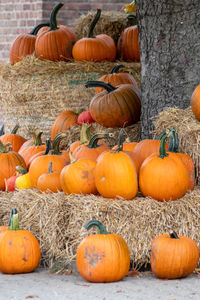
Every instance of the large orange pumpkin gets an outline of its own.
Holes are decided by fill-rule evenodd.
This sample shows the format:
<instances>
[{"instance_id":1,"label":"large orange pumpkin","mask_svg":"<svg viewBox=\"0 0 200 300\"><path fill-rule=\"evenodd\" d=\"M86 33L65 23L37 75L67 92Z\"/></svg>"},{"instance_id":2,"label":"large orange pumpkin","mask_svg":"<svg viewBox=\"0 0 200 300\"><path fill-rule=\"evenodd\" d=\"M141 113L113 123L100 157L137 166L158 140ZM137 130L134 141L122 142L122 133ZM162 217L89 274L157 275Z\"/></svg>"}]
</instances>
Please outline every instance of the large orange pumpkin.
<instances>
[{"instance_id":1,"label":"large orange pumpkin","mask_svg":"<svg viewBox=\"0 0 200 300\"><path fill-rule=\"evenodd\" d=\"M11 225L9 229L4 234L1 240L0 245L0 271L4 273L11 274L26 273L34 271L38 267L40 260L40 247L38 242L36 238L32 233L27 230L19 229L18 214L16 210L13 213L11 220Z\"/></svg>"},{"instance_id":2,"label":"large orange pumpkin","mask_svg":"<svg viewBox=\"0 0 200 300\"><path fill-rule=\"evenodd\" d=\"M151 155L144 160L140 169L139 174L139 184L140 190L145 197L149 196L156 200L160 201L164 201L175 200L180 198L185 195L188 189L189 181L189 176L188 171L186 167L182 161L176 154L165 151L165 142L168 135L166 134L161 138L159 153Z\"/></svg>"},{"instance_id":3,"label":"large orange pumpkin","mask_svg":"<svg viewBox=\"0 0 200 300\"><path fill-rule=\"evenodd\" d=\"M101 81L108 83L109 83L114 86L117 86L121 84L133 84L137 89L138 87L138 85L134 77L130 74L126 72L122 72L118 73L119 69L125 66L121 64L119 65L117 65L114 67L113 68L109 74L106 74L100 77L98 80ZM96 87L96 94L100 93L100 92L104 91L104 88L98 87Z\"/></svg>"},{"instance_id":4,"label":"large orange pumpkin","mask_svg":"<svg viewBox=\"0 0 200 300\"><path fill-rule=\"evenodd\" d=\"M87 237L82 240L77 249L76 258L76 264L81 276L85 279L92 282L112 282L121 280L128 272L130 265L130 255L127 243L125 241L121 235L109 233L103 225L103 224L96 220L92 220L83 226L88 230L92 227L96 227L98 231L98 234L94 234Z\"/></svg>"},{"instance_id":5,"label":"large orange pumpkin","mask_svg":"<svg viewBox=\"0 0 200 300\"><path fill-rule=\"evenodd\" d=\"M178 278L185 277L192 273L197 265L199 260L199 249L195 241L188 237L184 236L178 235L173 231L171 231L170 234L164 234L157 237L152 241L151 248L151 267L153 272L158 278L169 279L174 279Z\"/></svg>"},{"instance_id":6,"label":"large orange pumpkin","mask_svg":"<svg viewBox=\"0 0 200 300\"><path fill-rule=\"evenodd\" d=\"M84 85L87 87L104 87L105 91L95 95L90 102L89 109L93 119L98 123L103 126L112 128L119 127L126 127L135 123L140 120L141 107L140 90L136 88L131 84L123 84L115 87L108 83L101 81L89 81Z\"/></svg>"},{"instance_id":7,"label":"large orange pumpkin","mask_svg":"<svg viewBox=\"0 0 200 300\"><path fill-rule=\"evenodd\" d=\"M12 147L12 151L18 152L21 147L27 140L27 139L22 136L18 134L17 133L18 128L19 130L19 125L17 124L10 133L4 134L0 136L0 140L3 144L10 143Z\"/></svg>"},{"instance_id":8,"label":"large orange pumpkin","mask_svg":"<svg viewBox=\"0 0 200 300\"><path fill-rule=\"evenodd\" d=\"M38 58L43 59L45 59L53 61L68 61L71 59L72 55L72 47L76 40L76 37L74 33L70 29L65 26L57 26L56 17L57 14L59 10L64 4L62 3L58 3L53 9L50 16L50 29L42 32L37 36L35 46L35 54Z\"/></svg>"},{"instance_id":9,"label":"large orange pumpkin","mask_svg":"<svg viewBox=\"0 0 200 300\"><path fill-rule=\"evenodd\" d=\"M196 119L200 121L200 83L194 90L192 94L190 102L192 111Z\"/></svg>"},{"instance_id":10,"label":"large orange pumpkin","mask_svg":"<svg viewBox=\"0 0 200 300\"><path fill-rule=\"evenodd\" d=\"M75 43L72 50L72 55L75 61L93 61L97 62L108 61L114 61L116 57L116 46L114 40L109 36L105 34L100 34L96 36L93 35L93 31L95 26L99 19L101 14L101 9L97 9L97 12L89 28L88 37L86 38L87 37L82 38Z\"/></svg>"}]
</instances>

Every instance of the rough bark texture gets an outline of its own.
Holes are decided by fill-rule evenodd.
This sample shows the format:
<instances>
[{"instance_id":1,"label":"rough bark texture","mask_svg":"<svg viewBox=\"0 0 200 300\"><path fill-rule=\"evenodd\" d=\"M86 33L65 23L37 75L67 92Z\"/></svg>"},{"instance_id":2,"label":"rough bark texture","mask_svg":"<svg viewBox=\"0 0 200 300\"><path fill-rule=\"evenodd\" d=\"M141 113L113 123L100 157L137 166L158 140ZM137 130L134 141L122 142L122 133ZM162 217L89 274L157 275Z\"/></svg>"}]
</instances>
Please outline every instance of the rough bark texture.
<instances>
[{"instance_id":1,"label":"rough bark texture","mask_svg":"<svg viewBox=\"0 0 200 300\"><path fill-rule=\"evenodd\" d=\"M141 58L141 76L142 98L142 113L141 117L142 123L142 134L141 138L146 138L151 137L150 133L153 129L152 118L166 107L172 107L176 106L184 109L190 105L190 98L194 89L200 82L200 0L136 0L140 44Z\"/></svg>"}]
</instances>

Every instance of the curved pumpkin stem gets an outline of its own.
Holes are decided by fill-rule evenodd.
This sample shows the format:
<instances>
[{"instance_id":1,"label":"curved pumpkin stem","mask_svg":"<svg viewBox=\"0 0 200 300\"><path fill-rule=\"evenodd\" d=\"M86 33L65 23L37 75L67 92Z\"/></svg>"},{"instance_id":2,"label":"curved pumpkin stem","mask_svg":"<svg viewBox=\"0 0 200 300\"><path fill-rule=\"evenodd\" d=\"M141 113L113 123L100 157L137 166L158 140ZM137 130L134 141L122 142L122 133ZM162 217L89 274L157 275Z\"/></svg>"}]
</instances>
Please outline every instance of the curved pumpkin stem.
<instances>
[{"instance_id":1,"label":"curved pumpkin stem","mask_svg":"<svg viewBox=\"0 0 200 300\"><path fill-rule=\"evenodd\" d=\"M177 153L178 151L179 141L178 134L175 128L173 128L169 129L172 131L172 135L170 136L169 143L168 151L171 152Z\"/></svg>"},{"instance_id":2,"label":"curved pumpkin stem","mask_svg":"<svg viewBox=\"0 0 200 300\"><path fill-rule=\"evenodd\" d=\"M4 144L0 141L0 153L6 153L10 151L8 148L8 151L6 147L10 145L10 143Z\"/></svg>"},{"instance_id":3,"label":"curved pumpkin stem","mask_svg":"<svg viewBox=\"0 0 200 300\"><path fill-rule=\"evenodd\" d=\"M93 135L91 139L90 140L88 145L86 145L86 147L91 148L96 148L100 146L99 144L98 146L98 142L100 139L113 137L114 135L111 133L108 133L104 134L97 134Z\"/></svg>"},{"instance_id":4,"label":"curved pumpkin stem","mask_svg":"<svg viewBox=\"0 0 200 300\"><path fill-rule=\"evenodd\" d=\"M128 23L129 21L130 26L133 26L138 24L138 21L136 15L137 14L131 13L127 16Z\"/></svg>"},{"instance_id":5,"label":"curved pumpkin stem","mask_svg":"<svg viewBox=\"0 0 200 300\"><path fill-rule=\"evenodd\" d=\"M163 160L163 158L168 156L168 153L166 153L165 146L167 138L171 136L173 133L173 132L171 129L168 134L166 132L161 139L160 144L159 150L159 154L158 157L162 158Z\"/></svg>"},{"instance_id":6,"label":"curved pumpkin stem","mask_svg":"<svg viewBox=\"0 0 200 300\"><path fill-rule=\"evenodd\" d=\"M40 28L44 27L45 26L50 26L50 25L49 21L48 23L41 23L35 26L29 34L32 35L37 35L38 32Z\"/></svg>"},{"instance_id":7,"label":"curved pumpkin stem","mask_svg":"<svg viewBox=\"0 0 200 300\"><path fill-rule=\"evenodd\" d=\"M85 84L85 86L86 88L91 87L101 87L103 88L109 93L117 89L117 87L115 87L109 83L108 83L101 81L87 81Z\"/></svg>"},{"instance_id":8,"label":"curved pumpkin stem","mask_svg":"<svg viewBox=\"0 0 200 300\"><path fill-rule=\"evenodd\" d=\"M27 171L21 166L16 166L16 170L23 175L27 173Z\"/></svg>"},{"instance_id":9,"label":"curved pumpkin stem","mask_svg":"<svg viewBox=\"0 0 200 300\"><path fill-rule=\"evenodd\" d=\"M50 19L50 29L49 31L55 30L59 29L59 26L58 28L56 18L58 11L59 11L61 7L63 7L64 4L62 3L58 3L53 9L51 12Z\"/></svg>"},{"instance_id":10,"label":"curved pumpkin stem","mask_svg":"<svg viewBox=\"0 0 200 300\"><path fill-rule=\"evenodd\" d=\"M11 209L9 220L8 226L11 226L11 221L14 209ZM15 208L15 210L16 210L16 209Z\"/></svg>"},{"instance_id":11,"label":"curved pumpkin stem","mask_svg":"<svg viewBox=\"0 0 200 300\"><path fill-rule=\"evenodd\" d=\"M39 132L37 133L33 133L34 144L35 146L39 146L43 144L41 137L43 133L44 132Z\"/></svg>"},{"instance_id":12,"label":"curved pumpkin stem","mask_svg":"<svg viewBox=\"0 0 200 300\"><path fill-rule=\"evenodd\" d=\"M118 72L120 68L121 68L125 66L123 64L119 64L121 65L114 66L110 73L110 74L117 73Z\"/></svg>"},{"instance_id":13,"label":"curved pumpkin stem","mask_svg":"<svg viewBox=\"0 0 200 300\"><path fill-rule=\"evenodd\" d=\"M60 155L61 154L60 150L60 146L61 140L64 138L62 137L66 137L62 134L64 133L60 133L58 134L57 134L52 143L52 149L53 147L52 152L52 154Z\"/></svg>"},{"instance_id":14,"label":"curved pumpkin stem","mask_svg":"<svg viewBox=\"0 0 200 300\"><path fill-rule=\"evenodd\" d=\"M99 234L109 234L109 233L106 229L105 227L100 221L96 220L92 220L90 221L84 225L84 228L87 230L92 229L90 228L95 227L98 231Z\"/></svg>"},{"instance_id":15,"label":"curved pumpkin stem","mask_svg":"<svg viewBox=\"0 0 200 300\"><path fill-rule=\"evenodd\" d=\"M93 31L100 17L101 13L101 9L97 9L97 12L93 19L91 25L90 23L88 34L88 38L95 38L94 33L93 35Z\"/></svg>"},{"instance_id":16,"label":"curved pumpkin stem","mask_svg":"<svg viewBox=\"0 0 200 300\"><path fill-rule=\"evenodd\" d=\"M12 214L11 218L11 222L9 230L20 230L19 226L18 213L16 208L14 208Z\"/></svg>"},{"instance_id":17,"label":"curved pumpkin stem","mask_svg":"<svg viewBox=\"0 0 200 300\"><path fill-rule=\"evenodd\" d=\"M20 124L16 124L14 128L12 129L11 134L16 134L20 126L18 125Z\"/></svg>"},{"instance_id":18,"label":"curved pumpkin stem","mask_svg":"<svg viewBox=\"0 0 200 300\"><path fill-rule=\"evenodd\" d=\"M118 142L118 146L116 150L114 151L117 152L123 151L123 142L125 141L124 136L123 132L124 134L124 132L123 128L121 128L119 133Z\"/></svg>"},{"instance_id":19,"label":"curved pumpkin stem","mask_svg":"<svg viewBox=\"0 0 200 300\"><path fill-rule=\"evenodd\" d=\"M50 139L46 139L46 149L44 155L47 155L51 149L51 144Z\"/></svg>"},{"instance_id":20,"label":"curved pumpkin stem","mask_svg":"<svg viewBox=\"0 0 200 300\"><path fill-rule=\"evenodd\" d=\"M0 128L0 136L4 135L5 133L4 126L3 124Z\"/></svg>"},{"instance_id":21,"label":"curved pumpkin stem","mask_svg":"<svg viewBox=\"0 0 200 300\"><path fill-rule=\"evenodd\" d=\"M83 123L81 127L80 136L80 144L83 144L90 141L91 137L90 129L91 125L87 123Z\"/></svg>"},{"instance_id":22,"label":"curved pumpkin stem","mask_svg":"<svg viewBox=\"0 0 200 300\"><path fill-rule=\"evenodd\" d=\"M170 238L175 239L179 239L179 238L176 232L172 230L168 233L170 234Z\"/></svg>"}]
</instances>

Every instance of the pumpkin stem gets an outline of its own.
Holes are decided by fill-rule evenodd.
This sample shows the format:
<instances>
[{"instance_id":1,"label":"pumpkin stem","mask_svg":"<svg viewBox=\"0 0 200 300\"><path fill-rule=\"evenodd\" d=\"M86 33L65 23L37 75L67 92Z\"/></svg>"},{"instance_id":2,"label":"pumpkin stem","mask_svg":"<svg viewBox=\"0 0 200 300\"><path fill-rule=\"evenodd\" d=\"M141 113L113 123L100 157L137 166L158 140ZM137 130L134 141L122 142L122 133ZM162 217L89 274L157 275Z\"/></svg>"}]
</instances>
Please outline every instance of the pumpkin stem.
<instances>
[{"instance_id":1,"label":"pumpkin stem","mask_svg":"<svg viewBox=\"0 0 200 300\"><path fill-rule=\"evenodd\" d=\"M166 131L163 131L159 133L159 134L155 136L155 140L161 140L161 139L166 133Z\"/></svg>"},{"instance_id":2,"label":"pumpkin stem","mask_svg":"<svg viewBox=\"0 0 200 300\"><path fill-rule=\"evenodd\" d=\"M27 171L21 166L16 166L16 170L23 175L27 173Z\"/></svg>"},{"instance_id":3,"label":"pumpkin stem","mask_svg":"<svg viewBox=\"0 0 200 300\"><path fill-rule=\"evenodd\" d=\"M86 88L91 87L101 87L103 88L109 93L117 89L117 87L115 87L109 83L108 83L101 81L87 81L85 84L85 86Z\"/></svg>"},{"instance_id":4,"label":"pumpkin stem","mask_svg":"<svg viewBox=\"0 0 200 300\"><path fill-rule=\"evenodd\" d=\"M50 139L46 139L46 143L45 141L46 145L46 149L44 155L47 155L49 152L51 148L51 144Z\"/></svg>"},{"instance_id":5,"label":"pumpkin stem","mask_svg":"<svg viewBox=\"0 0 200 300\"><path fill-rule=\"evenodd\" d=\"M110 74L117 73L118 72L120 68L125 67L123 66L125 65L122 64L114 66L110 73Z\"/></svg>"},{"instance_id":6,"label":"pumpkin stem","mask_svg":"<svg viewBox=\"0 0 200 300\"><path fill-rule=\"evenodd\" d=\"M90 228L95 227L98 231L99 234L109 234L109 233L106 229L105 227L100 221L96 220L92 220L90 221L84 225L84 228L87 230L92 229Z\"/></svg>"},{"instance_id":7,"label":"pumpkin stem","mask_svg":"<svg viewBox=\"0 0 200 300\"><path fill-rule=\"evenodd\" d=\"M60 145L61 141L66 135L62 133L60 133L56 135L52 143L52 149L53 147L52 154L59 155L61 154L60 149Z\"/></svg>"},{"instance_id":8,"label":"pumpkin stem","mask_svg":"<svg viewBox=\"0 0 200 300\"><path fill-rule=\"evenodd\" d=\"M97 134L93 135L89 142L90 143L86 146L89 148L96 148L100 146L99 144L98 146L98 142L100 139L113 137L114 136L113 133L108 133L104 134Z\"/></svg>"},{"instance_id":9,"label":"pumpkin stem","mask_svg":"<svg viewBox=\"0 0 200 300\"><path fill-rule=\"evenodd\" d=\"M50 17L50 29L49 31L55 30L59 29L59 26L58 28L56 18L58 11L59 11L61 7L63 7L64 4L62 3L58 3L53 9L51 12Z\"/></svg>"},{"instance_id":10,"label":"pumpkin stem","mask_svg":"<svg viewBox=\"0 0 200 300\"><path fill-rule=\"evenodd\" d=\"M180 239L179 238L176 232L172 230L168 233L170 234L170 238L176 239Z\"/></svg>"},{"instance_id":11,"label":"pumpkin stem","mask_svg":"<svg viewBox=\"0 0 200 300\"><path fill-rule=\"evenodd\" d=\"M168 151L171 152L177 153L178 151L179 141L178 134L175 128L171 128L170 130L172 131L172 134L169 139L169 144Z\"/></svg>"},{"instance_id":12,"label":"pumpkin stem","mask_svg":"<svg viewBox=\"0 0 200 300\"><path fill-rule=\"evenodd\" d=\"M101 9L97 9L96 15L94 17L89 27L88 34L88 38L95 38L94 33L93 35L93 31L100 17L101 13Z\"/></svg>"},{"instance_id":13,"label":"pumpkin stem","mask_svg":"<svg viewBox=\"0 0 200 300\"><path fill-rule=\"evenodd\" d=\"M163 158L168 156L168 154L165 149L165 146L167 138L171 136L172 135L172 131L170 129L169 133L165 133L161 139L160 144L159 150L159 154L158 157L162 158L163 160Z\"/></svg>"},{"instance_id":14,"label":"pumpkin stem","mask_svg":"<svg viewBox=\"0 0 200 300\"><path fill-rule=\"evenodd\" d=\"M32 35L37 35L38 32L40 28L44 27L45 26L49 26L50 25L49 21L48 23L41 23L35 26L29 34Z\"/></svg>"},{"instance_id":15,"label":"pumpkin stem","mask_svg":"<svg viewBox=\"0 0 200 300\"><path fill-rule=\"evenodd\" d=\"M129 14L128 14L127 18L129 25L129 26L133 26L138 24L138 21L135 13L131 13Z\"/></svg>"},{"instance_id":16,"label":"pumpkin stem","mask_svg":"<svg viewBox=\"0 0 200 300\"><path fill-rule=\"evenodd\" d=\"M18 213L16 209L14 208L12 213L11 220L11 224L9 230L18 230L20 229L19 226Z\"/></svg>"},{"instance_id":17,"label":"pumpkin stem","mask_svg":"<svg viewBox=\"0 0 200 300\"><path fill-rule=\"evenodd\" d=\"M4 125L3 125L1 126L0 127L0 136L4 135L5 133L4 129Z\"/></svg>"},{"instance_id":18,"label":"pumpkin stem","mask_svg":"<svg viewBox=\"0 0 200 300\"><path fill-rule=\"evenodd\" d=\"M123 150L123 142L125 141L124 137L124 133L123 135L124 131L123 128L121 128L119 133L118 142L118 146L116 150L116 152L124 151Z\"/></svg>"},{"instance_id":19,"label":"pumpkin stem","mask_svg":"<svg viewBox=\"0 0 200 300\"><path fill-rule=\"evenodd\" d=\"M3 144L0 140L0 153L6 153L10 151L5 148L8 146L8 142L7 144Z\"/></svg>"},{"instance_id":20,"label":"pumpkin stem","mask_svg":"<svg viewBox=\"0 0 200 300\"><path fill-rule=\"evenodd\" d=\"M14 128L12 129L11 134L16 134L19 128L19 124L16 124Z\"/></svg>"},{"instance_id":21,"label":"pumpkin stem","mask_svg":"<svg viewBox=\"0 0 200 300\"><path fill-rule=\"evenodd\" d=\"M52 161L50 161L48 167L48 173L52 173Z\"/></svg>"},{"instance_id":22,"label":"pumpkin stem","mask_svg":"<svg viewBox=\"0 0 200 300\"><path fill-rule=\"evenodd\" d=\"M11 209L9 220L8 226L11 226L11 221L14 209ZM16 210L16 209L15 208L15 210Z\"/></svg>"},{"instance_id":23,"label":"pumpkin stem","mask_svg":"<svg viewBox=\"0 0 200 300\"><path fill-rule=\"evenodd\" d=\"M39 146L43 144L42 141L41 137L43 133L44 132L39 132L37 133L33 133L34 144L35 146Z\"/></svg>"},{"instance_id":24,"label":"pumpkin stem","mask_svg":"<svg viewBox=\"0 0 200 300\"><path fill-rule=\"evenodd\" d=\"M92 126L86 123L83 123L81 127L80 136L80 144L83 144L90 141L91 137L90 128Z\"/></svg>"}]
</instances>

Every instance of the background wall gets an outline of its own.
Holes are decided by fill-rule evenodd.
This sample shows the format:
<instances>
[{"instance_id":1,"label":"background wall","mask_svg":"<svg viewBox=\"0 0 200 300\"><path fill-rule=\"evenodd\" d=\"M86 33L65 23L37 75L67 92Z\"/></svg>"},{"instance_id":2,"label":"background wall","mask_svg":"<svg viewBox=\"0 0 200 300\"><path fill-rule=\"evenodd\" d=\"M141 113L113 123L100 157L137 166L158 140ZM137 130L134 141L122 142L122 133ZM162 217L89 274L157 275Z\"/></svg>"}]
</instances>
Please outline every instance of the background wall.
<instances>
[{"instance_id":1,"label":"background wall","mask_svg":"<svg viewBox=\"0 0 200 300\"><path fill-rule=\"evenodd\" d=\"M9 50L12 43L17 36L22 33L30 32L33 27L40 22L44 21L48 21L49 15L54 5L58 3L58 1L50 0L1 0L0 4L0 61L9 62ZM125 3L128 3L132 1L120 0L101 0L100 3L96 0L63 0L64 5L58 14L57 18L59 22L72 28L75 20L82 14L87 14L88 11L93 10L100 8L104 11L117 11L121 10Z\"/></svg>"}]
</instances>

